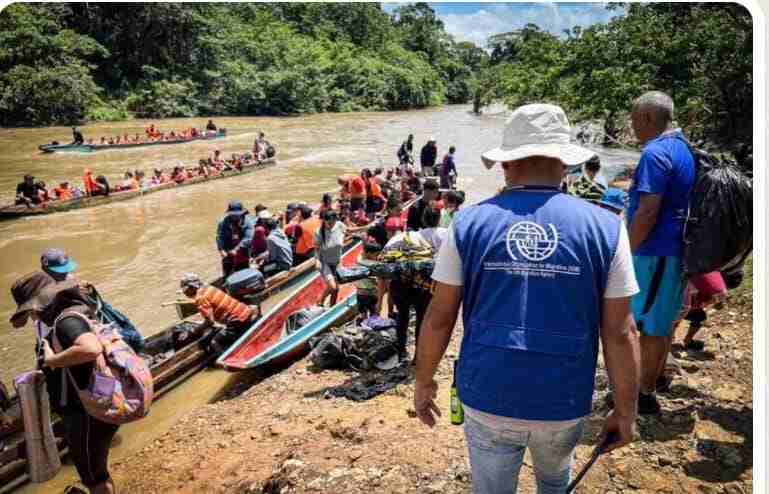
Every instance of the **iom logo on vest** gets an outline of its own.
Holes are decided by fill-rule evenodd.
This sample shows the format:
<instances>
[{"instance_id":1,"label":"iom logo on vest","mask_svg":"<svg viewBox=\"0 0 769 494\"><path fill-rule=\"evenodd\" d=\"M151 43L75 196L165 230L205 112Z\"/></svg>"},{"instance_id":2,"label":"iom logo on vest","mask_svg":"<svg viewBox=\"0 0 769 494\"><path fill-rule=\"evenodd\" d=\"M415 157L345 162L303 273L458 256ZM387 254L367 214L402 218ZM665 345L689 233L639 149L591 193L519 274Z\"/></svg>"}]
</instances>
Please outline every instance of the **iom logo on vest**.
<instances>
[{"instance_id":1,"label":"iom logo on vest","mask_svg":"<svg viewBox=\"0 0 769 494\"><path fill-rule=\"evenodd\" d=\"M552 224L543 225L530 221L518 221L508 229L505 240L507 253L511 260L502 261L498 260L484 262L484 269L494 271L505 271L517 276L528 276L554 279L560 275L580 275L581 269L579 265L564 265L546 261L556 253L562 240L556 227Z\"/></svg>"},{"instance_id":2,"label":"iom logo on vest","mask_svg":"<svg viewBox=\"0 0 769 494\"><path fill-rule=\"evenodd\" d=\"M543 261L548 258L554 253L558 246L558 233L554 225L548 224L550 232L546 231L543 227L536 223L528 221L521 221L512 225L507 234L507 250L512 259L517 261L520 259L514 254L514 249L524 258L530 261Z\"/></svg>"}]
</instances>

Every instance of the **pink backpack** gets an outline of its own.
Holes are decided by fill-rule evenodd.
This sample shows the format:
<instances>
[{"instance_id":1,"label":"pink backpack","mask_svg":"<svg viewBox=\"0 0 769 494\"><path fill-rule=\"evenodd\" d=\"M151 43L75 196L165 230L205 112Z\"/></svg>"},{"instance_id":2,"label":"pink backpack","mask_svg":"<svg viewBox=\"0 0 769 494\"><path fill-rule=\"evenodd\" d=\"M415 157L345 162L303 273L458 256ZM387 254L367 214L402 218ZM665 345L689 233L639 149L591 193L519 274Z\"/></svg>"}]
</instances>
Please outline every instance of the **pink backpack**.
<instances>
[{"instance_id":1,"label":"pink backpack","mask_svg":"<svg viewBox=\"0 0 769 494\"><path fill-rule=\"evenodd\" d=\"M110 324L103 324L89 319L81 313L70 311L61 313L54 324L54 332L53 339L58 353L62 347L55 333L55 327L59 320L65 317L77 317L84 321L98 338L103 348L103 353L94 361L94 369L86 389L80 391L69 369L64 370L76 390L85 409L89 415L103 422L120 425L144 418L148 414L153 398L153 379L147 363L132 350L123 340L116 328Z\"/></svg>"}]
</instances>

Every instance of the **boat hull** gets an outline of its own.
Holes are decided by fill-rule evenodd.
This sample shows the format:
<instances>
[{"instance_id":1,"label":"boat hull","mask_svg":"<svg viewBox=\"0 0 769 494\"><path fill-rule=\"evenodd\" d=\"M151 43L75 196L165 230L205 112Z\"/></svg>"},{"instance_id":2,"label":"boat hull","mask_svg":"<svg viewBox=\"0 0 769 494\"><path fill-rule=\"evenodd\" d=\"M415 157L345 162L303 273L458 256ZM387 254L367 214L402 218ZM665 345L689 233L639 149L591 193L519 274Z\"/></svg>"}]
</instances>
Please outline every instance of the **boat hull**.
<instances>
[{"instance_id":1,"label":"boat hull","mask_svg":"<svg viewBox=\"0 0 769 494\"><path fill-rule=\"evenodd\" d=\"M206 135L180 140L145 142L122 144L47 144L39 145L38 149L44 153L65 152L72 152L87 153L104 150L131 149L147 147L190 143L191 142L220 139L226 137L226 129L221 129L217 134L211 135Z\"/></svg>"},{"instance_id":2,"label":"boat hull","mask_svg":"<svg viewBox=\"0 0 769 494\"><path fill-rule=\"evenodd\" d=\"M108 196L95 196L63 201L52 201L44 207L29 207L22 205L11 205L0 208L0 220L10 220L28 216L38 216L79 209L94 207L106 204L128 200L169 189L188 186L200 183L242 175L276 165L278 161L274 158L269 159L246 167L241 171L224 172L220 175L212 177L195 177L178 184L174 182L170 182L145 189L116 192L112 193Z\"/></svg>"},{"instance_id":3,"label":"boat hull","mask_svg":"<svg viewBox=\"0 0 769 494\"><path fill-rule=\"evenodd\" d=\"M285 336L285 324L291 314L320 303L320 298L325 290L325 283L320 273L316 272L289 297L262 317L217 360L217 364L231 371L236 371L256 367L268 362L274 363L283 362L297 356L306 345L306 340L297 342L297 347L286 348L272 359L264 360L264 353L280 343ZM363 244L359 241L354 241L343 255L341 265L350 266L354 265L363 249ZM338 298L344 300L355 291L355 284L340 285Z\"/></svg>"}]
</instances>

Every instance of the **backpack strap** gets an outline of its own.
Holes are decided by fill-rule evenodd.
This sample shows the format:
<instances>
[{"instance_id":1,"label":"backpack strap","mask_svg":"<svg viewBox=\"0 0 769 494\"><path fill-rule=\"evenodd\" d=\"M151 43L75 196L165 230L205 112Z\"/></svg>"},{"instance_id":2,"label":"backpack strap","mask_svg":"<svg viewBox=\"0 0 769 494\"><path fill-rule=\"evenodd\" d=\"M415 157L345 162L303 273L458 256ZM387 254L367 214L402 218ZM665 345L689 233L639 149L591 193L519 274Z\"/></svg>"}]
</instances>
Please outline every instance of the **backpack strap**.
<instances>
[{"instance_id":1,"label":"backpack strap","mask_svg":"<svg viewBox=\"0 0 769 494\"><path fill-rule=\"evenodd\" d=\"M51 329L52 340L54 349L56 353L60 353L64 350L58 337L56 329L58 322L65 317L77 317L87 324L90 331L93 331L91 322L86 316L79 312L71 310L65 310L57 317ZM60 402L60 406L65 407L67 403L68 390L67 381L67 375L75 390L79 393L80 390L69 368L63 366L62 371L62 376Z\"/></svg>"}]
</instances>

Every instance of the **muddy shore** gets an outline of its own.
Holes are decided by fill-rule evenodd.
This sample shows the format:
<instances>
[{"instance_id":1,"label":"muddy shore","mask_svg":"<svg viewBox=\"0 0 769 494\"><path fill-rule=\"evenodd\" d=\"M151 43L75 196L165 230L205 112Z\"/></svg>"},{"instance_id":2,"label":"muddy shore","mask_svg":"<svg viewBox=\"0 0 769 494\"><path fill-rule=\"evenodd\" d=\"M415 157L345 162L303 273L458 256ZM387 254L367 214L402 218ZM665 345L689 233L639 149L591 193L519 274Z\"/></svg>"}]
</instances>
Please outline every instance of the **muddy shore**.
<instances>
[{"instance_id":1,"label":"muddy shore","mask_svg":"<svg viewBox=\"0 0 769 494\"><path fill-rule=\"evenodd\" d=\"M451 360L456 357L461 331L459 327L439 371L439 405L446 413L433 431L419 423L413 413L413 368L398 371L403 382L367 401L357 402L341 396L346 389L383 381L385 374L360 374L350 371L316 371L307 358L286 369L268 374L253 372L250 381L214 403L202 407L183 417L176 426L132 457L112 461L112 472L121 492L324 493L419 492L434 493L470 493L470 474L462 428L450 425L448 418ZM730 294L729 303L719 311L709 310L709 319L699 336L707 341L705 351L691 352L677 346L673 349L681 368L669 392L660 395L663 410L660 416L639 418L637 442L600 460L576 491L583 493L752 493L752 289L749 275L744 284ZM591 454L606 408L602 401L607 392L605 374L599 369L593 416L576 452L576 465L581 466ZM528 457L521 472L520 493L535 493L531 463ZM686 330L686 322L678 329L679 342Z\"/></svg>"}]
</instances>

